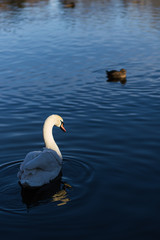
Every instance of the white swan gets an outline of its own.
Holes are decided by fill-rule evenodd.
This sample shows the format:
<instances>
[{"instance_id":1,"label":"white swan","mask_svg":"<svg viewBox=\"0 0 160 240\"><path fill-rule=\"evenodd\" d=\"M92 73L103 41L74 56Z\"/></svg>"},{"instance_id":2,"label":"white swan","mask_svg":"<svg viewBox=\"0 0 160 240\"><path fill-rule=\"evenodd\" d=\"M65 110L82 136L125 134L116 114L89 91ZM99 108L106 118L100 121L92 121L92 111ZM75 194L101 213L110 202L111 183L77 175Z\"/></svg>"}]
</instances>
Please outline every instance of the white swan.
<instances>
[{"instance_id":1,"label":"white swan","mask_svg":"<svg viewBox=\"0 0 160 240\"><path fill-rule=\"evenodd\" d=\"M39 187L50 182L52 180L57 177L61 170L62 164L62 156L60 151L53 137L52 133L52 129L54 125L61 128L65 133L66 131L63 125L63 120L60 116L56 115L50 115L45 121L43 128L43 136L45 144L45 148L41 151L37 151L29 152L26 156L24 160L20 165L20 169L17 175L19 179L21 185L25 187Z\"/></svg>"}]
</instances>

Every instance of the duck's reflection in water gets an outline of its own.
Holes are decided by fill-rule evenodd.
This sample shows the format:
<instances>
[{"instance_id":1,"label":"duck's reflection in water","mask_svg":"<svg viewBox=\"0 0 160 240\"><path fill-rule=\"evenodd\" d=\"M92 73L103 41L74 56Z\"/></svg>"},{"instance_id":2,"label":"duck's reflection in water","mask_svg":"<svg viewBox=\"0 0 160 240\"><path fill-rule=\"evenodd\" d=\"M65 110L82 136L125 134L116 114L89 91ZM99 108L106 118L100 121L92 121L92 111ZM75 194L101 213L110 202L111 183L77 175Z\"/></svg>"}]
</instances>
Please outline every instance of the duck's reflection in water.
<instances>
[{"instance_id":1,"label":"duck's reflection in water","mask_svg":"<svg viewBox=\"0 0 160 240\"><path fill-rule=\"evenodd\" d=\"M119 82L123 85L125 85L127 83L127 79L125 78L123 79L107 79L107 82Z\"/></svg>"},{"instance_id":2,"label":"duck's reflection in water","mask_svg":"<svg viewBox=\"0 0 160 240\"><path fill-rule=\"evenodd\" d=\"M62 173L60 173L59 176L48 184L41 186L43 187L33 188L29 188L25 187L25 188L21 186L21 192L22 202L25 203L28 209L32 207L37 206L44 203L53 202L57 203L57 206L60 206L65 204L70 201L67 190L71 188L71 186L67 183L62 181Z\"/></svg>"}]
</instances>

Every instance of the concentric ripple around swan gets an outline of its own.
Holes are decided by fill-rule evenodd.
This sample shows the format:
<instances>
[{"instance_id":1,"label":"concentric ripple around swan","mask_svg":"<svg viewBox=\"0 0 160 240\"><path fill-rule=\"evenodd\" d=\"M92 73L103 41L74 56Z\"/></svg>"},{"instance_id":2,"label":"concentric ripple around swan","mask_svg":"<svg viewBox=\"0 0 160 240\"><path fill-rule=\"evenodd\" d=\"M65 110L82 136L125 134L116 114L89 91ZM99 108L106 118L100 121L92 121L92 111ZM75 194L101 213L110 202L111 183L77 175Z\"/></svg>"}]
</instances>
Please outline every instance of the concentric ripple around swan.
<instances>
[{"instance_id":1,"label":"concentric ripple around swan","mask_svg":"<svg viewBox=\"0 0 160 240\"><path fill-rule=\"evenodd\" d=\"M5 163L0 165L0 191L2 196L0 199L0 211L12 213L19 214L23 213L25 211L25 207L22 204L20 198L20 194L18 182L17 177L17 173L19 165L21 161L19 160L17 161L16 161Z\"/></svg>"},{"instance_id":2,"label":"concentric ripple around swan","mask_svg":"<svg viewBox=\"0 0 160 240\"><path fill-rule=\"evenodd\" d=\"M64 160L64 164L62 169L63 173L63 181L64 181L70 184L74 192L72 197L72 201L74 200L78 200L83 197L85 197L85 194L88 194L90 186L93 184L94 180L94 171L91 165L88 163L79 159L76 157L71 157L67 156Z\"/></svg>"},{"instance_id":3,"label":"concentric ripple around swan","mask_svg":"<svg viewBox=\"0 0 160 240\"><path fill-rule=\"evenodd\" d=\"M89 191L90 184L92 184L94 174L93 170L90 165L79 159L72 157L67 156L64 160L62 171L62 176L59 183L59 180L55 184L51 183L50 187L47 186L47 192L44 187L37 193L34 189L32 192L32 197L34 192L36 197L30 200L29 204L27 206L28 196L26 201L26 196L22 192L20 187L18 183L17 172L20 166L21 160L5 163L0 165L0 190L2 197L0 200L0 211L7 212L14 214L22 214L26 213L26 207L36 206L42 204L54 204L58 207L69 203L70 204L77 201L81 201ZM54 193L53 188L56 188Z\"/></svg>"}]
</instances>

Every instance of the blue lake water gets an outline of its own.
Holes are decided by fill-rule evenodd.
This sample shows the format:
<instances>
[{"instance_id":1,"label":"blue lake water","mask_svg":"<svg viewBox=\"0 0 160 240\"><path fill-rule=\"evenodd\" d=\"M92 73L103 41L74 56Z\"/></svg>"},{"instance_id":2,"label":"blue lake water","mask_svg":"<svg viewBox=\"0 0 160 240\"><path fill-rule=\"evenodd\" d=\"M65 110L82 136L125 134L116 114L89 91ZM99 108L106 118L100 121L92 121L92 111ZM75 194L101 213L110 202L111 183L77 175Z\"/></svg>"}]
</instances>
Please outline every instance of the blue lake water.
<instances>
[{"instance_id":1,"label":"blue lake water","mask_svg":"<svg viewBox=\"0 0 160 240\"><path fill-rule=\"evenodd\" d=\"M63 1L57 0L39 1L34 0L18 1L0 0L0 152L0 239L10 239L14 236L25 239L53 239L122 240L147 240L160 238L160 97L160 2L155 0L76 0L74 8L65 8ZM67 132L64 133L57 128L53 129L54 136L63 156L62 180L48 189L37 194L33 192L30 201L23 193L18 183L17 173L21 162L29 151L40 150L44 147L42 132L43 122L50 114L58 114L63 117ZM127 80L125 85L118 82L108 82L106 76L106 70L120 69L124 67L127 71ZM67 188L64 183L68 184Z\"/></svg>"}]
</instances>

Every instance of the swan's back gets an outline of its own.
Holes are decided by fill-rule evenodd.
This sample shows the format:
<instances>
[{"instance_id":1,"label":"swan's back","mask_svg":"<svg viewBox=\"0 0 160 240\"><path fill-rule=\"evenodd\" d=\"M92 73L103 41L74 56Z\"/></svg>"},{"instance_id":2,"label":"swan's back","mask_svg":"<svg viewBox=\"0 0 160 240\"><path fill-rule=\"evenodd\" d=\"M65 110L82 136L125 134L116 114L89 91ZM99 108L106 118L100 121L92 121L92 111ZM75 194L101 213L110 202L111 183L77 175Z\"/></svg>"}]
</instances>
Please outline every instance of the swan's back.
<instances>
[{"instance_id":1,"label":"swan's back","mask_svg":"<svg viewBox=\"0 0 160 240\"><path fill-rule=\"evenodd\" d=\"M18 172L18 176L20 180L21 185L26 186L34 187L38 187L48 183L53 179L57 177L61 169L62 165L62 160L54 150L46 148L44 148L43 151L36 151L28 153L25 158L20 167L20 171Z\"/></svg>"}]
</instances>

